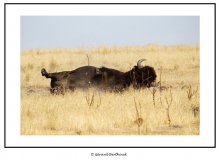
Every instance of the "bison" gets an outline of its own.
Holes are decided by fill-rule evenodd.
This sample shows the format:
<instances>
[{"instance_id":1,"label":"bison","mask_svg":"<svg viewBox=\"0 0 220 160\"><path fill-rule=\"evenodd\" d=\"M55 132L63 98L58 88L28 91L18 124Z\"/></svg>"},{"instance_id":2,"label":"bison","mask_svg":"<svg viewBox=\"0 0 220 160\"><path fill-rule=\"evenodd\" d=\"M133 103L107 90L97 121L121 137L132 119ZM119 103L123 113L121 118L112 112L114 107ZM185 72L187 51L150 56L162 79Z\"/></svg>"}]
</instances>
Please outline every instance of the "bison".
<instances>
[{"instance_id":1,"label":"bison","mask_svg":"<svg viewBox=\"0 0 220 160\"><path fill-rule=\"evenodd\" d=\"M76 69L72 71L68 71L52 73L47 73L45 69L41 69L42 76L45 76L47 78L51 78L51 92L57 92L60 90L65 91L63 90L69 89L73 91L77 88L81 88L85 90L89 88L89 87L93 87L95 91L107 90L112 91L121 91L128 87L132 84L135 88L146 87L150 87L153 82L155 82L157 76L155 71L153 67L147 66L143 66L141 65L142 61L144 61L147 59L142 59L137 62L137 66L134 66L130 71L124 72L119 71L114 69L103 67L99 68L92 66L84 66Z\"/></svg>"}]
</instances>

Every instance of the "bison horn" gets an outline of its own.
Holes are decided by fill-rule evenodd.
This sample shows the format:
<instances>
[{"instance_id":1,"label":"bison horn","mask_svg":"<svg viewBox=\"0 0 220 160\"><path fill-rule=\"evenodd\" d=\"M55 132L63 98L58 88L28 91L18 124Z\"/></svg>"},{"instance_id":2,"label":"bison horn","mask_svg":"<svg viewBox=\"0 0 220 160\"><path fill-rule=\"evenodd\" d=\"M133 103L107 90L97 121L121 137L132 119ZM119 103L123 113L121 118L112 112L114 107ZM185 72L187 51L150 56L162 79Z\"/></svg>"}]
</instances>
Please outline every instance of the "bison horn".
<instances>
[{"instance_id":1,"label":"bison horn","mask_svg":"<svg viewBox=\"0 0 220 160\"><path fill-rule=\"evenodd\" d=\"M142 68L142 64L141 66L142 61L145 61L147 59L140 59L137 63L137 65L138 69Z\"/></svg>"}]
</instances>

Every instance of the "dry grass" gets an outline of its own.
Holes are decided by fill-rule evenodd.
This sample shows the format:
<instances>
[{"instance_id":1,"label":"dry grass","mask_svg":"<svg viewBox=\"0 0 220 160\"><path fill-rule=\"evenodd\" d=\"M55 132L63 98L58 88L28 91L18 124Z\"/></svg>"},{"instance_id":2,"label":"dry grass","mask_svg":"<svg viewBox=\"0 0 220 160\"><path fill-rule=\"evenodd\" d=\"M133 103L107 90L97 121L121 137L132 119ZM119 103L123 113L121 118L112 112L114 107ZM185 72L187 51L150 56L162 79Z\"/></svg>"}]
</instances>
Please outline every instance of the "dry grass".
<instances>
[{"instance_id":1,"label":"dry grass","mask_svg":"<svg viewBox=\"0 0 220 160\"><path fill-rule=\"evenodd\" d=\"M199 88L200 82L200 50L199 45L192 46L188 45L164 46L151 45L149 46L126 46L122 47L114 46L102 46L95 48L85 48L81 47L73 48L58 48L30 50L21 51L21 135L139 135L200 135L200 118L199 114L200 98L200 92ZM172 86L172 90L166 89L161 92L157 89L153 96L153 88L141 90L135 90L131 87L122 94L109 92L98 94L92 92L89 94L80 90L62 95L43 94L37 91L41 88L49 91L50 79L41 76L41 69L44 68L49 72L55 72L73 70L77 68L88 64L86 54L88 54L90 60L89 65L99 67L104 66L122 71L128 71L135 65L139 59L147 58L142 64L154 67L158 76L156 81L160 81L160 69L162 66L161 80L163 85L168 86ZM23 92L24 88L30 88L33 92ZM90 105L87 100L93 97L93 103ZM195 94L188 98L190 92ZM138 119L143 121L140 126ZM193 89L197 89L198 84L198 89L196 93Z\"/></svg>"}]
</instances>

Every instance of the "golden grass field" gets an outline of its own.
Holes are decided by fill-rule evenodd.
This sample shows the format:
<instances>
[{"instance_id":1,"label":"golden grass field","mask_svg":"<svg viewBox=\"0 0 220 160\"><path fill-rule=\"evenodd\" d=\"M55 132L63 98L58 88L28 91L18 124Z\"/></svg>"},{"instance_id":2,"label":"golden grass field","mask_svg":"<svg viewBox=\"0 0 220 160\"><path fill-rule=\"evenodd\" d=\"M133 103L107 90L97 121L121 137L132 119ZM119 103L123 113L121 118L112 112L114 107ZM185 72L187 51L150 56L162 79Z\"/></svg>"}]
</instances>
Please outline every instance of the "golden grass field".
<instances>
[{"instance_id":1,"label":"golden grass field","mask_svg":"<svg viewBox=\"0 0 220 160\"><path fill-rule=\"evenodd\" d=\"M193 46L189 45L179 45L169 46L159 45L137 46L103 46L87 48L83 47L69 48L65 48L33 49L21 51L20 68L21 95L20 114L20 134L23 135L140 135L200 135L200 46L197 44ZM44 68L49 72L53 72L70 71L82 66L86 66L88 63L86 53L89 57L89 62L91 66L99 67L103 66L123 71L128 71L135 65L139 59L144 58L148 60L141 63L144 65L153 66L157 74L157 81L161 81L161 85L164 87L161 93L159 88L155 88L155 93L153 97L154 87L138 90L136 90L131 87L122 93L108 92L94 93L94 102L90 106L86 99L91 100L93 93L92 91L86 92L78 89L74 92L69 92L62 95L54 95L50 94L50 79L47 79L41 75L41 69ZM187 95L192 95L191 99Z\"/></svg>"}]
</instances>

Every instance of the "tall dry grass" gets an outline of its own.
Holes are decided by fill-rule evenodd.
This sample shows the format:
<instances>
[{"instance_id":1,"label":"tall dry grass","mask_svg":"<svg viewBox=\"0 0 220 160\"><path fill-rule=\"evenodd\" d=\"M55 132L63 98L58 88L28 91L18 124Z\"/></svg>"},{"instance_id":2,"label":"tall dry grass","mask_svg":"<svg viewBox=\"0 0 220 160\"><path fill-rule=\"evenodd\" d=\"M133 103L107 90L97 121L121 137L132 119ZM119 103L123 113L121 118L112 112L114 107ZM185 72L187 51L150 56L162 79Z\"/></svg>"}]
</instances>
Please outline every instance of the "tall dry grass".
<instances>
[{"instance_id":1,"label":"tall dry grass","mask_svg":"<svg viewBox=\"0 0 220 160\"><path fill-rule=\"evenodd\" d=\"M147 46L104 46L85 48L81 47L73 48L57 48L29 50L25 50L21 52L21 135L135 135L139 134L144 135L199 135L200 131L200 119L199 115L200 97L200 92L199 88L200 82L200 50L199 45L177 45L173 46L155 45ZM131 87L123 93L112 93L108 92L99 94L92 92L89 94L80 90L62 95L58 95L42 94L39 89L49 90L50 80L41 76L41 69L44 68L49 72L56 72L72 70L88 64L86 54L88 54L90 61L90 65L98 67L104 66L122 71L128 71L136 64L138 60L143 58L148 59L141 64L151 66L155 68L157 75L157 81L161 80L163 85L173 87L161 91L157 89L153 92L153 88L139 90L135 90ZM24 92L25 88L33 89L34 93ZM90 106L86 97L91 99L93 95L93 102ZM190 88L194 94L189 99ZM159 72L162 66L161 78ZM194 89L197 89L198 84L198 90L194 93Z\"/></svg>"}]
</instances>

